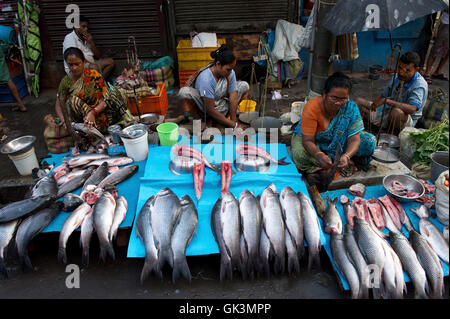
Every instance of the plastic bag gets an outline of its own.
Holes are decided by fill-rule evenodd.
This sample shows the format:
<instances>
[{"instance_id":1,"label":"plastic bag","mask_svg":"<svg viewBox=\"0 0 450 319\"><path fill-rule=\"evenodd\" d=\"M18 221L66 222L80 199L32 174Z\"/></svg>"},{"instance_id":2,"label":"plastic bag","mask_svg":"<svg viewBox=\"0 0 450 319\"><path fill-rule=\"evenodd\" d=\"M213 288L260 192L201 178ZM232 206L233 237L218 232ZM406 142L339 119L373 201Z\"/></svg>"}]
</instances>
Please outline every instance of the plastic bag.
<instances>
[{"instance_id":1,"label":"plastic bag","mask_svg":"<svg viewBox=\"0 0 450 319\"><path fill-rule=\"evenodd\" d=\"M218 45L216 33L209 33L203 32L194 36L191 40L191 46L194 47L217 47Z\"/></svg>"},{"instance_id":2,"label":"plastic bag","mask_svg":"<svg viewBox=\"0 0 450 319\"><path fill-rule=\"evenodd\" d=\"M449 225L449 187L444 184L445 180L449 181L448 180L449 176L449 170L448 170L441 173L435 183L436 187L436 195L435 206L438 219L441 223L447 226Z\"/></svg>"}]
</instances>

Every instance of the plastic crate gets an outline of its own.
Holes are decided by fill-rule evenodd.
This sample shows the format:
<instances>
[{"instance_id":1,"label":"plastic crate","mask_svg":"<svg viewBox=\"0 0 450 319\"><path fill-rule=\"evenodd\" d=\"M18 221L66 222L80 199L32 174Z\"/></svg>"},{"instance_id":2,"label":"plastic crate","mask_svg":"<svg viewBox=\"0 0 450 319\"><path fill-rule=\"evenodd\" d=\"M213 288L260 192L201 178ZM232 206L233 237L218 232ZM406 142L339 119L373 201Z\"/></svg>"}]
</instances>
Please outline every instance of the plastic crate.
<instances>
[{"instance_id":1,"label":"plastic crate","mask_svg":"<svg viewBox=\"0 0 450 319\"><path fill-rule=\"evenodd\" d=\"M196 70L179 70L179 86L181 89L184 85L185 86L186 81L190 78L190 76L196 72L198 71Z\"/></svg>"},{"instance_id":2,"label":"plastic crate","mask_svg":"<svg viewBox=\"0 0 450 319\"><path fill-rule=\"evenodd\" d=\"M20 97L22 98L28 94L28 90L26 84L24 75L23 73L13 78L13 82L14 82L18 90ZM1 84L0 87L0 102L16 102L9 89L7 85L8 84Z\"/></svg>"},{"instance_id":3,"label":"plastic crate","mask_svg":"<svg viewBox=\"0 0 450 319\"><path fill-rule=\"evenodd\" d=\"M191 47L191 39L188 40L180 40L177 46L178 68L181 70L197 70L205 66L209 63L213 61L210 55L211 51L216 50L223 44L226 44L226 39L218 39L219 46L215 47Z\"/></svg>"},{"instance_id":4,"label":"plastic crate","mask_svg":"<svg viewBox=\"0 0 450 319\"><path fill-rule=\"evenodd\" d=\"M167 112L168 106L168 100L166 87L165 83L158 83L159 89L160 87L160 92L158 96L148 96L137 99L141 102L139 108L141 114L152 113L165 116ZM130 111L133 115L138 115L135 98L128 98L128 107Z\"/></svg>"}]
</instances>

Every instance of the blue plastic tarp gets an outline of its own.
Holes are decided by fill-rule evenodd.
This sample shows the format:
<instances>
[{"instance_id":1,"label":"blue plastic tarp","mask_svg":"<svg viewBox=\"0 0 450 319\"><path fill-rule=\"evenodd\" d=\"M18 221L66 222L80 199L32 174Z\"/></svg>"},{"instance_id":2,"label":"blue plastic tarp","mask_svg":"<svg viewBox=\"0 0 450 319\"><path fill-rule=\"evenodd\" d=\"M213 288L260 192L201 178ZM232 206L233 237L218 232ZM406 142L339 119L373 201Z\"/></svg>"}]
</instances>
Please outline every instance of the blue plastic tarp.
<instances>
[{"instance_id":1,"label":"blue plastic tarp","mask_svg":"<svg viewBox=\"0 0 450 319\"><path fill-rule=\"evenodd\" d=\"M338 198L338 203L336 206L344 225L348 222L344 212L342 204L339 201L341 195L346 195L351 202L355 197L355 196L349 193L347 189L341 189L339 190L330 191L321 194L322 197L326 204L326 198L328 195L331 199ZM332 257L330 242L330 235L324 234L326 241L324 247L329 257L334 268L338 274L345 290L350 290L348 283L342 274L337 268ZM421 204L417 202L409 202L405 203L400 203L408 215L415 229L419 232L419 218L414 213L410 211L410 208L419 207ZM364 198L368 200L372 198L372 197L379 198L388 194L382 185L378 185L376 186L370 186L366 187L366 192ZM444 226L437 219L431 218L430 219L438 228L442 233ZM444 276L448 276L449 272L449 266L442 261L443 266ZM409 238L409 233L406 228L402 225L402 231L405 236ZM411 281L409 277L404 270L404 276L405 282ZM387 234L390 232L385 228L383 232ZM431 208L430 212L434 212L435 210Z\"/></svg>"}]
</instances>

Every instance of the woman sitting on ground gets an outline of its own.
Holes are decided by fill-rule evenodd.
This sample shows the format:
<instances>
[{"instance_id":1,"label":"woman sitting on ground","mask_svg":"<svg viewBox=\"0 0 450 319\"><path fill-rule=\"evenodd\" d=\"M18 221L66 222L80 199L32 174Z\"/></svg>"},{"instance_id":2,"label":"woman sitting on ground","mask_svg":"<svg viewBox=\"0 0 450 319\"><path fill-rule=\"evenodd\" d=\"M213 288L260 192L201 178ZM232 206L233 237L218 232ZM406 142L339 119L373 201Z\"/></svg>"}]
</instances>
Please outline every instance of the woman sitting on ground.
<instances>
[{"instance_id":1,"label":"woman sitting on ground","mask_svg":"<svg viewBox=\"0 0 450 319\"><path fill-rule=\"evenodd\" d=\"M299 123L296 128L291 140L293 160L300 171L309 174L321 170L329 170L332 166L338 143L342 146L342 153L337 169L344 170L348 169L352 161L358 167L367 167L375 148L376 140L372 134L364 132L364 125L358 108L355 102L349 98L352 87L350 78L340 72L336 72L326 80L322 95L313 98L308 101L303 109Z\"/></svg>"},{"instance_id":2,"label":"woman sitting on ground","mask_svg":"<svg viewBox=\"0 0 450 319\"><path fill-rule=\"evenodd\" d=\"M236 128L240 126L237 121L236 116L239 102L248 96L249 86L247 82L243 81L237 81L235 73L233 69L236 64L236 59L232 51L228 50L224 44L218 49L211 52L211 56L215 61L201 69L191 76L184 87L181 88L178 94L186 118L196 114L196 107L205 112L216 121L226 127Z\"/></svg>"},{"instance_id":3,"label":"woman sitting on ground","mask_svg":"<svg viewBox=\"0 0 450 319\"><path fill-rule=\"evenodd\" d=\"M108 125L119 124L126 126L134 122L134 118L128 109L125 96L120 91L108 85L98 71L85 68L86 61L81 50L77 48L72 47L65 50L64 54L64 58L70 68L70 73L61 80L58 91L58 95L65 98L71 121L79 123L84 122L94 126L102 132L107 132ZM56 98L55 111L64 124L64 118L61 109L59 98Z\"/></svg>"}]
</instances>

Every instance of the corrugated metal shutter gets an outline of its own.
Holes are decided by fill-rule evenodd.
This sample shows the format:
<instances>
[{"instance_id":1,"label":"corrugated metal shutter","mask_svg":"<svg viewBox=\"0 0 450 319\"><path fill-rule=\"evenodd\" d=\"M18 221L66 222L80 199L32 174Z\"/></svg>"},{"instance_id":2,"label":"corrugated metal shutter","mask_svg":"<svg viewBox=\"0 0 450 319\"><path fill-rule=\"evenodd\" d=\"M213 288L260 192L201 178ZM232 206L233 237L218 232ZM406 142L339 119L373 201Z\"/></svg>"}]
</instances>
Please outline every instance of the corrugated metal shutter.
<instances>
[{"instance_id":1,"label":"corrugated metal shutter","mask_svg":"<svg viewBox=\"0 0 450 319\"><path fill-rule=\"evenodd\" d=\"M62 44L65 36L70 32L65 26L65 21L68 14L64 11L68 4L77 4L80 9L80 14L87 16L90 20L89 29L98 48L103 52L107 51L114 58L126 58L126 50L128 46L128 36L134 36L137 44L139 58L150 58L162 56L165 50L165 37L161 36L160 20L161 18L159 5L161 1L155 0L83 0L73 1L51 0L41 0L40 4L43 16L45 18L48 29L49 36L52 42L54 57L58 60L62 60Z\"/></svg>"},{"instance_id":2,"label":"corrugated metal shutter","mask_svg":"<svg viewBox=\"0 0 450 319\"><path fill-rule=\"evenodd\" d=\"M17 1L15 0L0 0L0 25L10 26L13 27L14 23L15 13L17 13Z\"/></svg>"},{"instance_id":3,"label":"corrugated metal shutter","mask_svg":"<svg viewBox=\"0 0 450 319\"><path fill-rule=\"evenodd\" d=\"M294 3L294 1L288 0L198 0L194 1L190 0L173 0L175 13L176 31L177 35L184 35L194 30L198 32L237 33L261 32L270 27L274 28L278 19L289 20L290 8ZM290 9L292 14L293 8Z\"/></svg>"}]
</instances>

